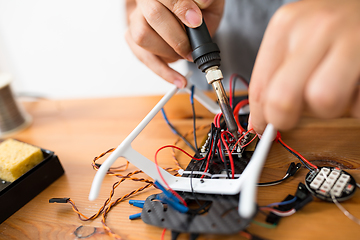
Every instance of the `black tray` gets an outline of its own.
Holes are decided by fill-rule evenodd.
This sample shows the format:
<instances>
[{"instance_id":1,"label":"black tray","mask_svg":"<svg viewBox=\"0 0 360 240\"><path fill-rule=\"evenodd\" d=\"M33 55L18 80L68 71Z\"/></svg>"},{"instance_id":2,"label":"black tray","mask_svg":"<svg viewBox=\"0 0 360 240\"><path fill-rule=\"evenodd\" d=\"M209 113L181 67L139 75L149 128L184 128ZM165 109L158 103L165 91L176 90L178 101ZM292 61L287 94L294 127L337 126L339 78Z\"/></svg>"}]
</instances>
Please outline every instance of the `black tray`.
<instances>
[{"instance_id":1,"label":"black tray","mask_svg":"<svg viewBox=\"0 0 360 240\"><path fill-rule=\"evenodd\" d=\"M63 174L64 170L57 156L51 151L42 149L44 160L24 174L13 182L7 182L1 179L0 180L0 223L4 222L4 221L37 195L46 188Z\"/></svg>"}]
</instances>

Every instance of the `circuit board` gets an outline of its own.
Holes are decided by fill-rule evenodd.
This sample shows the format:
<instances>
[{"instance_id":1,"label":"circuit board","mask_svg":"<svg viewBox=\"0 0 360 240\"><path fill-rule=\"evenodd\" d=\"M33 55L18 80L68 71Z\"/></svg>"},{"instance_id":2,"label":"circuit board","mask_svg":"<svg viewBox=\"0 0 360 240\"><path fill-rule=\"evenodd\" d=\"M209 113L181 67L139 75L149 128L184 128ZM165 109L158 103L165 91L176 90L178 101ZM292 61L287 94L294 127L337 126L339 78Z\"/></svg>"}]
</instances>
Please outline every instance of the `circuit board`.
<instances>
[{"instance_id":1,"label":"circuit board","mask_svg":"<svg viewBox=\"0 0 360 240\"><path fill-rule=\"evenodd\" d=\"M332 167L322 167L317 171L311 171L306 175L306 179L305 183L310 192L315 196L321 199L326 201L333 202L332 196L338 201L344 201L348 199L355 194L356 186L356 182L354 178L350 174L345 171L338 168Z\"/></svg>"},{"instance_id":2,"label":"circuit board","mask_svg":"<svg viewBox=\"0 0 360 240\"><path fill-rule=\"evenodd\" d=\"M186 213L181 213L175 210L158 200L160 196L152 195L146 199L141 215L143 221L148 224L172 230L173 232L199 234L235 234L245 229L250 223L252 218L243 219L238 213L239 198L239 194L233 195L203 194L198 193L194 192L177 192L185 201L188 204L190 211ZM252 157L257 141L257 140L247 144L256 137L253 133L248 133L236 144L236 140L231 137L227 138L228 150L213 147L217 143L213 127L199 149L199 153L195 154L194 158L202 157L202 161L192 159L184 171L180 173L182 177L193 178L231 178L234 169L234 177L238 178L244 170ZM231 166L229 155L231 155L233 163L233 169Z\"/></svg>"}]
</instances>

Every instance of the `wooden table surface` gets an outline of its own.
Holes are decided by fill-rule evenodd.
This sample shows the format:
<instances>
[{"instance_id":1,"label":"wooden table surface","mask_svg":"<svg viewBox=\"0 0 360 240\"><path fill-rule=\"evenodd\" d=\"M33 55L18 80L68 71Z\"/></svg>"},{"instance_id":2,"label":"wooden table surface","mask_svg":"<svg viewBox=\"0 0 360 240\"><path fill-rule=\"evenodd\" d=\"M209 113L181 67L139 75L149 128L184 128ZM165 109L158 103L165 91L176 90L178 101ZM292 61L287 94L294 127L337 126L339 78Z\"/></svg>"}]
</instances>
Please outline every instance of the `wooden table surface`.
<instances>
[{"instance_id":1,"label":"wooden table surface","mask_svg":"<svg viewBox=\"0 0 360 240\"><path fill-rule=\"evenodd\" d=\"M92 232L95 227L96 233L85 239L113 239L104 232L99 218L93 221L81 222L69 204L48 204L49 199L55 197L69 197L73 199L82 213L89 216L97 211L109 195L112 185L118 179L107 175L103 183L99 199L93 202L88 201L88 195L95 172L91 166L92 159L112 147L116 147L128 135L159 100L161 96L131 97L102 99L70 100L41 100L23 103L26 110L33 118L32 126L12 137L56 152L65 170L65 174L49 187L0 225L0 239L77 239L74 231L80 226L84 226L82 230ZM284 141L314 163L320 165L339 165L354 176L360 182L360 120L348 118L329 120L318 120L305 116L294 130L282 133ZM249 232L267 239L360 239L360 226L346 217L334 204L316 199L294 215L282 219L276 228L269 229L253 224L248 228ZM129 220L128 215L140 212L138 208L129 205L127 200L117 205L109 214L107 220L108 226L124 239L160 239L163 229L147 225L140 220ZM133 147L150 159L154 158L155 150L166 144L173 144L177 138L169 129L159 113L133 143ZM165 107L171 122L184 134L192 129L192 115L188 94L177 94ZM284 174L290 162L298 160L278 144L274 142L260 180L267 181L280 179ZM307 170L303 167L293 178L279 185L258 188L258 204L263 205L283 200L288 194L294 194L298 183L304 180ZM352 199L343 202L343 207L360 219L360 193L359 188ZM197 126L210 124L214 116L196 102ZM115 192L114 198L118 198L136 188L141 187L144 183L125 181ZM159 163L163 167L174 167L170 150L166 149L160 155ZM246 239L239 234L228 236L202 236L197 239ZM135 195L133 199L143 199L159 190L151 188L139 194ZM177 152L181 164L184 168L189 160ZM183 234L179 239L189 239L189 235ZM261 214L255 218L260 221L265 221ZM166 231L165 239L170 239L170 232ZM181 141L178 145L190 151ZM130 165L129 171L135 171L135 167ZM125 162L121 158L118 162Z\"/></svg>"}]
</instances>

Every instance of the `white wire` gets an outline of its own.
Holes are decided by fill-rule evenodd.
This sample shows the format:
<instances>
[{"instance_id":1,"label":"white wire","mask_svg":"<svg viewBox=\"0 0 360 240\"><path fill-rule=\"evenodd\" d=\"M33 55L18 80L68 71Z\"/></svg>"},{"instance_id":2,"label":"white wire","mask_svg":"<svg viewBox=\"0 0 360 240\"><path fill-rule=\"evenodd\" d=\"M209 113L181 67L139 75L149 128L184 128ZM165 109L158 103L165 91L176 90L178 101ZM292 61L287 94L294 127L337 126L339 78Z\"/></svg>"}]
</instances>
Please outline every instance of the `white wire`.
<instances>
[{"instance_id":1,"label":"white wire","mask_svg":"<svg viewBox=\"0 0 360 240\"><path fill-rule=\"evenodd\" d=\"M222 178L226 177L225 178L229 176L226 174L213 174L211 178L219 178L224 177ZM241 176L241 174L234 174L234 178L237 178Z\"/></svg>"},{"instance_id":2,"label":"white wire","mask_svg":"<svg viewBox=\"0 0 360 240\"><path fill-rule=\"evenodd\" d=\"M338 202L333 193L330 193L332 200L336 205L344 214L346 216L351 220L358 224L359 226L360 224L360 219L359 219L354 216L348 211Z\"/></svg>"},{"instance_id":3,"label":"white wire","mask_svg":"<svg viewBox=\"0 0 360 240\"><path fill-rule=\"evenodd\" d=\"M291 209L290 211L286 212L270 211L273 213L279 216L284 217L290 216L294 214L296 211L295 209Z\"/></svg>"},{"instance_id":4,"label":"white wire","mask_svg":"<svg viewBox=\"0 0 360 240\"><path fill-rule=\"evenodd\" d=\"M258 185L257 186L261 187L268 186L272 186L282 183L282 181L275 183L264 184ZM281 179L283 180L288 177L289 174L288 173Z\"/></svg>"},{"instance_id":5,"label":"white wire","mask_svg":"<svg viewBox=\"0 0 360 240\"><path fill-rule=\"evenodd\" d=\"M202 175L204 175L210 177L212 177L212 174L206 172L198 171L182 171L182 172L181 174L179 170L178 173L181 175L186 174L199 175L197 174Z\"/></svg>"},{"instance_id":6,"label":"white wire","mask_svg":"<svg viewBox=\"0 0 360 240\"><path fill-rule=\"evenodd\" d=\"M203 175L213 178L227 177L227 174L212 174L204 172L198 171L180 171L179 169L178 173L181 175L186 174L199 175ZM234 174L234 177L237 178L241 176L241 174Z\"/></svg>"},{"instance_id":7,"label":"white wire","mask_svg":"<svg viewBox=\"0 0 360 240\"><path fill-rule=\"evenodd\" d=\"M359 219L354 216L341 205L337 200L333 192L331 191L329 192L332 200L338 208L342 211L344 215L348 217L349 219L353 221L359 225L360 225L360 219ZM325 181L328 181L327 175L325 174L324 173ZM358 182L357 185L359 188Z\"/></svg>"}]
</instances>

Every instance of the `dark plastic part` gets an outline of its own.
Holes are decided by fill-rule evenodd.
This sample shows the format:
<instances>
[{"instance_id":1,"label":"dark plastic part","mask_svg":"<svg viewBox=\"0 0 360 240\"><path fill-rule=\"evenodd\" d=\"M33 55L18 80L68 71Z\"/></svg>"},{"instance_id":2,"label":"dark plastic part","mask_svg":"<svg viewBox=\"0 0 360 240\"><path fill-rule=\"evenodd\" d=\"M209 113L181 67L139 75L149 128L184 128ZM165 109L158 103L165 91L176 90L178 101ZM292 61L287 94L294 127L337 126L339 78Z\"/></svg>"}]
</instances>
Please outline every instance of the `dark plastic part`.
<instances>
[{"instance_id":1,"label":"dark plastic part","mask_svg":"<svg viewBox=\"0 0 360 240\"><path fill-rule=\"evenodd\" d=\"M199 236L199 234L190 234L189 240L196 240Z\"/></svg>"},{"instance_id":2,"label":"dark plastic part","mask_svg":"<svg viewBox=\"0 0 360 240\"><path fill-rule=\"evenodd\" d=\"M251 234L252 235L251 240L267 240L263 238L255 235Z\"/></svg>"},{"instance_id":3,"label":"dark plastic part","mask_svg":"<svg viewBox=\"0 0 360 240\"><path fill-rule=\"evenodd\" d=\"M307 204L311 202L313 199L312 195L310 194L308 195L307 195L305 199L304 198L301 202L297 202L297 203L294 208L295 208L296 211L300 210L302 208Z\"/></svg>"},{"instance_id":4,"label":"dark plastic part","mask_svg":"<svg viewBox=\"0 0 360 240\"><path fill-rule=\"evenodd\" d=\"M57 156L53 152L46 150L42 149L44 160L26 173L13 182L11 183L3 181L3 183L0 179L0 224L4 221L27 203L61 176L65 172Z\"/></svg>"},{"instance_id":5,"label":"dark plastic part","mask_svg":"<svg viewBox=\"0 0 360 240\"><path fill-rule=\"evenodd\" d=\"M211 194L187 193L177 192L187 202L195 202L194 195L200 202L211 202L211 206L209 204L207 214L181 213L170 207L168 207L161 202L156 200L156 195L152 195L147 198L142 213L142 219L145 223L178 232L213 234L233 234L243 230L251 223L252 218L246 219L239 217L238 210L239 195L215 195Z\"/></svg>"},{"instance_id":6,"label":"dark plastic part","mask_svg":"<svg viewBox=\"0 0 360 240\"><path fill-rule=\"evenodd\" d=\"M49 203L67 203L70 198L51 198L50 200L49 198Z\"/></svg>"},{"instance_id":7,"label":"dark plastic part","mask_svg":"<svg viewBox=\"0 0 360 240\"><path fill-rule=\"evenodd\" d=\"M295 196L297 197L297 202L296 200L295 205L294 207L296 211L300 210L303 207L308 203L312 201L313 199L312 195L308 190L304 184L300 182L297 189Z\"/></svg>"},{"instance_id":8,"label":"dark plastic part","mask_svg":"<svg viewBox=\"0 0 360 240\"><path fill-rule=\"evenodd\" d=\"M190 28L185 26L190 42L193 51L192 54L193 59L199 69L204 73L208 68L216 66L220 66L220 62L221 60L220 55L220 51L216 43L213 42L210 35L204 20L203 19L203 23L199 27L195 28Z\"/></svg>"},{"instance_id":9,"label":"dark plastic part","mask_svg":"<svg viewBox=\"0 0 360 240\"><path fill-rule=\"evenodd\" d=\"M281 218L281 217L275 214L270 212L266 219L266 222L277 225L279 222ZM289 203L291 204L281 205L274 208L277 209L281 211L288 211L294 208L294 203ZM294 198L295 197L289 194L282 202L287 201L288 201Z\"/></svg>"},{"instance_id":10,"label":"dark plastic part","mask_svg":"<svg viewBox=\"0 0 360 240\"><path fill-rule=\"evenodd\" d=\"M300 182L297 189L295 196L299 199L302 200L306 199L308 195L312 195L311 194L303 183Z\"/></svg>"},{"instance_id":11,"label":"dark plastic part","mask_svg":"<svg viewBox=\"0 0 360 240\"><path fill-rule=\"evenodd\" d=\"M171 231L171 240L177 240L180 234L180 232L175 231Z\"/></svg>"},{"instance_id":12,"label":"dark plastic part","mask_svg":"<svg viewBox=\"0 0 360 240\"><path fill-rule=\"evenodd\" d=\"M295 167L295 163L294 162L290 162L292 163L290 164L288 169L286 173L287 174L291 175L290 174L290 172L292 172Z\"/></svg>"},{"instance_id":13,"label":"dark plastic part","mask_svg":"<svg viewBox=\"0 0 360 240\"><path fill-rule=\"evenodd\" d=\"M290 176L294 176L299 169L301 168L302 164L301 163L297 163L295 166L289 173Z\"/></svg>"}]
</instances>

